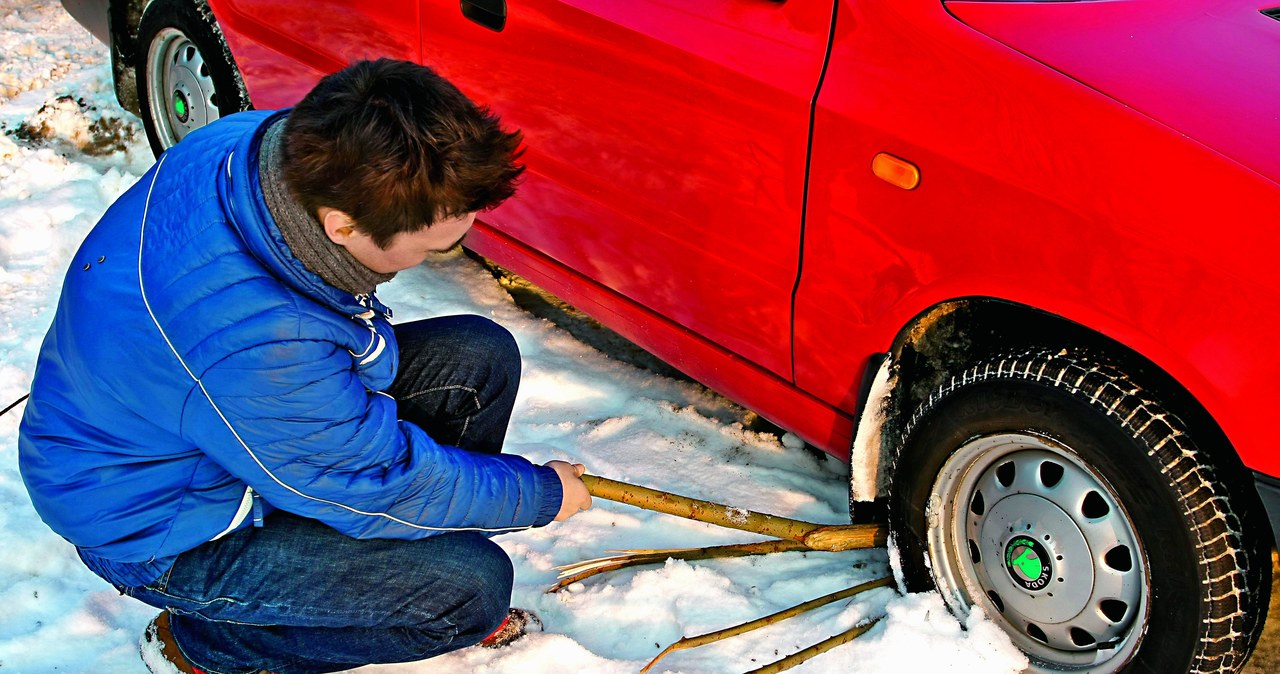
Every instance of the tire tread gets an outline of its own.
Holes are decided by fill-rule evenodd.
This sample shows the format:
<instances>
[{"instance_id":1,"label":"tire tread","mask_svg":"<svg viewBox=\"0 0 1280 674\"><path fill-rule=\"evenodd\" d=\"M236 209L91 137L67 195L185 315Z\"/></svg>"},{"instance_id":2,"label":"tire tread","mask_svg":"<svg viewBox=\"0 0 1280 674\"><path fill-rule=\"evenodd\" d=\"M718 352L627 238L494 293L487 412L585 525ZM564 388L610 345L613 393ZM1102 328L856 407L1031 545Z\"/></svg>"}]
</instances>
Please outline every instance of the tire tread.
<instances>
[{"instance_id":1,"label":"tire tread","mask_svg":"<svg viewBox=\"0 0 1280 674\"><path fill-rule=\"evenodd\" d=\"M1193 532L1198 542L1200 579L1211 615L1220 616L1202 623L1199 644L1188 672L1235 672L1244 665L1260 634L1265 606L1263 573L1254 568L1263 556L1268 564L1269 556L1252 554L1244 545L1244 527L1232 507L1231 498L1216 476L1210 460L1192 442L1180 420L1147 395L1144 389L1126 375L1106 365L1099 365L1086 355L1078 357L1064 351L1033 349L987 360L954 375L922 401L904 425L897 441L900 447L938 403L958 390L986 380L1016 378L1065 390L1105 414L1148 449L1148 456L1154 461L1181 502L1187 520L1195 523Z\"/></svg>"}]
</instances>

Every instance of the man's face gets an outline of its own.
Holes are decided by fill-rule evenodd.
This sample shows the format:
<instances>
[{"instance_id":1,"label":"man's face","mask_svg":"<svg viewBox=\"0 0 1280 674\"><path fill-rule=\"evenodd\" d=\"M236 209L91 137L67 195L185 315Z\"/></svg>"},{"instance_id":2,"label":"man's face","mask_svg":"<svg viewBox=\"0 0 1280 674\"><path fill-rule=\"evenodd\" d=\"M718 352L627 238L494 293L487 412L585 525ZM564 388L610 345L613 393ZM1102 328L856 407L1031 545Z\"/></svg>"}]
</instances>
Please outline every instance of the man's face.
<instances>
[{"instance_id":1,"label":"man's face","mask_svg":"<svg viewBox=\"0 0 1280 674\"><path fill-rule=\"evenodd\" d=\"M475 219L475 212L464 215L436 221L428 227L414 233L401 233L394 236L386 249L378 247L370 237L356 229L346 236L343 244L356 260L377 273L392 273L408 269L422 263L430 254L446 251L458 245L471 227Z\"/></svg>"}]
</instances>

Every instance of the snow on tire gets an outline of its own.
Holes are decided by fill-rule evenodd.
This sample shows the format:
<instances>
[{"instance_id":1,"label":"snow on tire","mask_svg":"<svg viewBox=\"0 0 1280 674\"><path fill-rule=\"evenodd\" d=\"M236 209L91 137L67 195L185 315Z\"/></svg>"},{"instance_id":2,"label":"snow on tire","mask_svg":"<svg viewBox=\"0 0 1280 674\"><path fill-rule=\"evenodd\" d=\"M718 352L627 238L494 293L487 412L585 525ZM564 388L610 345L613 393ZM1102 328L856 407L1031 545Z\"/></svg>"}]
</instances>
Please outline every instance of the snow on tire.
<instances>
[{"instance_id":1,"label":"snow on tire","mask_svg":"<svg viewBox=\"0 0 1280 674\"><path fill-rule=\"evenodd\" d=\"M902 432L892 472L890 523L909 591L940 590L949 607L960 616L977 604L1027 653L1036 672L1228 672L1241 668L1261 633L1270 592L1270 531L1258 517L1262 509L1247 473L1231 453L1207 451L1152 393L1121 372L1086 355L1034 350L983 361L937 387L912 413Z\"/></svg>"}]
</instances>

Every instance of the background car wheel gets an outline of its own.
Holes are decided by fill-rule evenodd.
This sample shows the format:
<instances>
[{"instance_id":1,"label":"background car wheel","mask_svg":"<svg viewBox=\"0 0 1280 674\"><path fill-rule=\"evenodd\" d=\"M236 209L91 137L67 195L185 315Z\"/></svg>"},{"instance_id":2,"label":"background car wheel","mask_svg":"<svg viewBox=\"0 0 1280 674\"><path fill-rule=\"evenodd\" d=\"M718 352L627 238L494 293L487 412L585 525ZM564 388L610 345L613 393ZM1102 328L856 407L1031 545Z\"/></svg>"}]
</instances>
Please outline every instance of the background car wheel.
<instances>
[{"instance_id":1,"label":"background car wheel","mask_svg":"<svg viewBox=\"0 0 1280 674\"><path fill-rule=\"evenodd\" d=\"M983 362L935 389L906 422L894 470L889 522L909 591L937 589L958 616L979 605L1031 659L1033 672L1231 672L1242 666L1261 633L1270 590L1270 533L1253 520L1261 508L1239 466L1215 466L1207 451L1197 446L1179 420L1124 374L1083 357L1037 351Z\"/></svg>"},{"instance_id":2,"label":"background car wheel","mask_svg":"<svg viewBox=\"0 0 1280 674\"><path fill-rule=\"evenodd\" d=\"M191 0L154 0L147 6L140 23L136 71L142 117L153 151L157 156L193 131L221 117L250 107L246 89L212 14L203 3L197 4Z\"/></svg>"}]
</instances>

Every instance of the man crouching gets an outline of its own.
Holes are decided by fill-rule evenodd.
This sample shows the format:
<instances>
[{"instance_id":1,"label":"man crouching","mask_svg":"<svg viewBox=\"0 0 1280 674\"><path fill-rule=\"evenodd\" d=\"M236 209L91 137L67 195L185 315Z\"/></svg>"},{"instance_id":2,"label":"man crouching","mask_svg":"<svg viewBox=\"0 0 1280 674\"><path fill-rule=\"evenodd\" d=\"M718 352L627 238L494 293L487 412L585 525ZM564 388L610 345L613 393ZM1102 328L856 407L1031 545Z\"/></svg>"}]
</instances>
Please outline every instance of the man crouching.
<instances>
[{"instance_id":1,"label":"man crouching","mask_svg":"<svg viewBox=\"0 0 1280 674\"><path fill-rule=\"evenodd\" d=\"M482 642L501 644L527 615L511 608L512 563L489 536L566 519L591 504L578 466L555 460L541 467L501 451L520 379L520 356L510 333L483 317L455 316L390 325L390 312L373 294L378 284L461 241L479 211L495 207L514 192L520 137L427 68L404 61L360 62L325 78L292 111L240 113L217 121L176 145L105 213L76 254L42 350L19 438L21 472L39 516L76 547L86 566L124 593L164 610L147 630L144 657L153 671L311 673L422 659Z\"/></svg>"}]
</instances>

